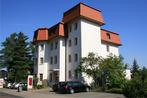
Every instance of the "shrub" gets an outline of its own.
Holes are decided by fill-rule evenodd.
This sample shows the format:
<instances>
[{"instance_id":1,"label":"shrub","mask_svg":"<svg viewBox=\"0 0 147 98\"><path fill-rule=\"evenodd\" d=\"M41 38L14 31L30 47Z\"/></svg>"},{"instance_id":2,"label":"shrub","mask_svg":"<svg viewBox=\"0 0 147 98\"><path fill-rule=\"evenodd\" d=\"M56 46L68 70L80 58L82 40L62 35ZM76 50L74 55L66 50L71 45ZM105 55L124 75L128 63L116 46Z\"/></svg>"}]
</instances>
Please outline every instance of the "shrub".
<instances>
[{"instance_id":1,"label":"shrub","mask_svg":"<svg viewBox=\"0 0 147 98\"><path fill-rule=\"evenodd\" d=\"M35 75L33 81L33 86L34 88L38 86L37 85L38 79Z\"/></svg>"},{"instance_id":2,"label":"shrub","mask_svg":"<svg viewBox=\"0 0 147 98\"><path fill-rule=\"evenodd\" d=\"M147 90L145 90L145 98L147 98Z\"/></svg>"},{"instance_id":3,"label":"shrub","mask_svg":"<svg viewBox=\"0 0 147 98\"><path fill-rule=\"evenodd\" d=\"M43 80L42 83L42 84L44 87L48 87L48 81L47 80Z\"/></svg>"},{"instance_id":4,"label":"shrub","mask_svg":"<svg viewBox=\"0 0 147 98\"><path fill-rule=\"evenodd\" d=\"M37 85L36 87L37 89L41 89L45 87L42 85Z\"/></svg>"},{"instance_id":5,"label":"shrub","mask_svg":"<svg viewBox=\"0 0 147 98\"><path fill-rule=\"evenodd\" d=\"M105 92L111 93L122 94L123 92L121 88L113 88L108 90Z\"/></svg>"},{"instance_id":6,"label":"shrub","mask_svg":"<svg viewBox=\"0 0 147 98\"><path fill-rule=\"evenodd\" d=\"M133 79L130 81L126 82L123 88L123 94L128 98L147 98L145 96L146 94L144 84L137 80L133 80Z\"/></svg>"}]
</instances>

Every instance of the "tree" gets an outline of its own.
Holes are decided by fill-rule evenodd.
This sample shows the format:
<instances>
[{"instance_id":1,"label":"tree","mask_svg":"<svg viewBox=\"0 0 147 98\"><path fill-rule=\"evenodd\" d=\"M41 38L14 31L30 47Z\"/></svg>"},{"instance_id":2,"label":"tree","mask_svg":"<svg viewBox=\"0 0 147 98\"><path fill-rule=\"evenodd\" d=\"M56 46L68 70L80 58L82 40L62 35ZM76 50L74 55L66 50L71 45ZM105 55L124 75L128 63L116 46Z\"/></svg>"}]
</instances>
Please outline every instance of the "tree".
<instances>
[{"instance_id":1,"label":"tree","mask_svg":"<svg viewBox=\"0 0 147 98\"><path fill-rule=\"evenodd\" d=\"M102 58L98 56L97 56L93 53L92 52L88 54L88 56L81 59L81 62L78 68L77 67L77 71L81 73L85 73L89 76L93 78L95 87L97 87L99 85L99 81L97 80L100 80L101 74L100 73L99 66L98 66L101 61Z\"/></svg>"},{"instance_id":2,"label":"tree","mask_svg":"<svg viewBox=\"0 0 147 98\"><path fill-rule=\"evenodd\" d=\"M139 75L139 66L136 59L134 59L132 67L131 72L132 73L131 78L133 78L137 75Z\"/></svg>"},{"instance_id":3,"label":"tree","mask_svg":"<svg viewBox=\"0 0 147 98\"><path fill-rule=\"evenodd\" d=\"M100 70L106 74L106 75L101 78L107 78L104 80L106 80L108 88L121 88L123 83L125 82L125 63L124 65L122 56L117 56L110 54L106 59L105 57L99 65L100 69Z\"/></svg>"},{"instance_id":4,"label":"tree","mask_svg":"<svg viewBox=\"0 0 147 98\"><path fill-rule=\"evenodd\" d=\"M147 68L145 67L143 67L141 71L141 79L142 83L146 83L147 85Z\"/></svg>"},{"instance_id":5,"label":"tree","mask_svg":"<svg viewBox=\"0 0 147 98\"><path fill-rule=\"evenodd\" d=\"M106 58L103 58L99 56L97 56L93 53L89 53L88 56L89 57L85 57L81 59L81 63L78 69L80 73L81 72L86 73L87 75L92 77L93 78L95 87L100 86L104 87L103 88L104 91L105 89L106 83L109 88L117 87L121 87L121 86L125 80L125 72L124 74L125 69L125 65L123 63L123 58L121 57L122 56L118 57L114 55L110 55Z\"/></svg>"},{"instance_id":6,"label":"tree","mask_svg":"<svg viewBox=\"0 0 147 98\"><path fill-rule=\"evenodd\" d=\"M21 32L19 33L14 33L9 36L11 37L6 38L6 39L2 44L3 47L1 51L1 55L3 59L3 65L6 66L7 66L8 70L8 77L12 82L17 81L26 80L26 78L32 65L32 60L31 62L30 57L31 49L29 47L29 43L27 42L28 38L25 34Z\"/></svg>"},{"instance_id":7,"label":"tree","mask_svg":"<svg viewBox=\"0 0 147 98\"><path fill-rule=\"evenodd\" d=\"M123 88L123 92L126 97L129 98L147 98L147 69L144 67L141 69L138 68L137 72L139 73L135 74L137 73L134 74L132 79L131 80L126 82Z\"/></svg>"}]
</instances>

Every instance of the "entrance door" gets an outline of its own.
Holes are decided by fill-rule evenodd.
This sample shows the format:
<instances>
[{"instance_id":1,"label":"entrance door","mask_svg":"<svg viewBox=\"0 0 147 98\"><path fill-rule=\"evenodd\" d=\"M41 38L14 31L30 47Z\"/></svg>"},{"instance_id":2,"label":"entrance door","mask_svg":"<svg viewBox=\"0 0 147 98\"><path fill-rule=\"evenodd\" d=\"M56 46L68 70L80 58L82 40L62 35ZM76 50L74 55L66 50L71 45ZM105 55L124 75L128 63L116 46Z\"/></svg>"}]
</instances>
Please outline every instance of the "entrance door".
<instances>
[{"instance_id":1,"label":"entrance door","mask_svg":"<svg viewBox=\"0 0 147 98\"><path fill-rule=\"evenodd\" d=\"M54 73L53 77L54 75L54 82L59 82L59 71L55 71L52 73Z\"/></svg>"}]
</instances>

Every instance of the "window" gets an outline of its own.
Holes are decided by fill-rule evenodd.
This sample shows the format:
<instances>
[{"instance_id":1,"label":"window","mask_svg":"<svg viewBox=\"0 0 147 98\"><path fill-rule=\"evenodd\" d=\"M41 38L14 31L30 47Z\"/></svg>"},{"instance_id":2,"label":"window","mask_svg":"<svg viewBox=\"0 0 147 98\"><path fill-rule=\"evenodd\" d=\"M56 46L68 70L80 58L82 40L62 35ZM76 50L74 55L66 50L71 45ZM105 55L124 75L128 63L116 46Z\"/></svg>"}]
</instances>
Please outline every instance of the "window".
<instances>
[{"instance_id":1,"label":"window","mask_svg":"<svg viewBox=\"0 0 147 98\"><path fill-rule=\"evenodd\" d=\"M42 56L40 59L40 64L43 64L44 61Z\"/></svg>"},{"instance_id":2,"label":"window","mask_svg":"<svg viewBox=\"0 0 147 98\"><path fill-rule=\"evenodd\" d=\"M110 51L109 46L110 45L106 45L106 49L108 53Z\"/></svg>"},{"instance_id":3,"label":"window","mask_svg":"<svg viewBox=\"0 0 147 98\"><path fill-rule=\"evenodd\" d=\"M38 45L36 45L36 52L38 52Z\"/></svg>"},{"instance_id":4,"label":"window","mask_svg":"<svg viewBox=\"0 0 147 98\"><path fill-rule=\"evenodd\" d=\"M71 55L68 56L68 61L71 62Z\"/></svg>"},{"instance_id":5,"label":"window","mask_svg":"<svg viewBox=\"0 0 147 98\"><path fill-rule=\"evenodd\" d=\"M55 56L54 59L54 64L57 64L57 56Z\"/></svg>"},{"instance_id":6,"label":"window","mask_svg":"<svg viewBox=\"0 0 147 98\"><path fill-rule=\"evenodd\" d=\"M75 57L74 61L75 60L76 63L78 60L78 54L76 52Z\"/></svg>"},{"instance_id":7,"label":"window","mask_svg":"<svg viewBox=\"0 0 147 98\"><path fill-rule=\"evenodd\" d=\"M78 41L77 37L76 37L74 41L74 43L76 46Z\"/></svg>"},{"instance_id":8,"label":"window","mask_svg":"<svg viewBox=\"0 0 147 98\"><path fill-rule=\"evenodd\" d=\"M108 39L112 38L110 37L110 33L105 34L107 35L107 39Z\"/></svg>"},{"instance_id":9,"label":"window","mask_svg":"<svg viewBox=\"0 0 147 98\"><path fill-rule=\"evenodd\" d=\"M69 77L68 75L69 79L70 79L72 75L70 70L69 71L69 75L68 73Z\"/></svg>"},{"instance_id":10,"label":"window","mask_svg":"<svg viewBox=\"0 0 147 98\"><path fill-rule=\"evenodd\" d=\"M53 57L50 57L50 64L53 64Z\"/></svg>"},{"instance_id":11,"label":"window","mask_svg":"<svg viewBox=\"0 0 147 98\"><path fill-rule=\"evenodd\" d=\"M43 74L41 72L40 77L40 81L43 81Z\"/></svg>"},{"instance_id":12,"label":"window","mask_svg":"<svg viewBox=\"0 0 147 98\"><path fill-rule=\"evenodd\" d=\"M77 23L75 23L74 26L74 30L77 30Z\"/></svg>"},{"instance_id":13,"label":"window","mask_svg":"<svg viewBox=\"0 0 147 98\"><path fill-rule=\"evenodd\" d=\"M55 42L55 48L56 50L58 46L58 42Z\"/></svg>"},{"instance_id":14,"label":"window","mask_svg":"<svg viewBox=\"0 0 147 98\"><path fill-rule=\"evenodd\" d=\"M50 75L50 82L52 82L53 76L51 72Z\"/></svg>"},{"instance_id":15,"label":"window","mask_svg":"<svg viewBox=\"0 0 147 98\"><path fill-rule=\"evenodd\" d=\"M72 26L70 24L69 28L69 32L72 32Z\"/></svg>"},{"instance_id":16,"label":"window","mask_svg":"<svg viewBox=\"0 0 147 98\"><path fill-rule=\"evenodd\" d=\"M38 59L36 57L35 59L35 63L37 66L38 62Z\"/></svg>"},{"instance_id":17,"label":"window","mask_svg":"<svg viewBox=\"0 0 147 98\"><path fill-rule=\"evenodd\" d=\"M41 46L41 51L45 50L44 49L44 45L43 44L39 45Z\"/></svg>"},{"instance_id":18,"label":"window","mask_svg":"<svg viewBox=\"0 0 147 98\"><path fill-rule=\"evenodd\" d=\"M69 47L71 47L72 43L71 44L71 40L69 40Z\"/></svg>"},{"instance_id":19,"label":"window","mask_svg":"<svg viewBox=\"0 0 147 98\"><path fill-rule=\"evenodd\" d=\"M51 43L50 50L53 50L53 43Z\"/></svg>"},{"instance_id":20,"label":"window","mask_svg":"<svg viewBox=\"0 0 147 98\"><path fill-rule=\"evenodd\" d=\"M78 73L79 72L75 71L75 79L78 79Z\"/></svg>"}]
</instances>

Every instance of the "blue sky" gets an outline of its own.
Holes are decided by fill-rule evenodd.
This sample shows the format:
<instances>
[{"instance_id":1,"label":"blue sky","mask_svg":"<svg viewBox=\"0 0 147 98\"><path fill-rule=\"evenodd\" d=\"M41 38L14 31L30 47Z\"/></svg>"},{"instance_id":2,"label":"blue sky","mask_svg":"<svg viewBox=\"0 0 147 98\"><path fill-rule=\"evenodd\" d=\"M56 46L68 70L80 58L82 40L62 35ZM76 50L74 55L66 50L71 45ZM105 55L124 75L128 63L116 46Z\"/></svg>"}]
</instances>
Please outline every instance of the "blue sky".
<instances>
[{"instance_id":1,"label":"blue sky","mask_svg":"<svg viewBox=\"0 0 147 98\"><path fill-rule=\"evenodd\" d=\"M4 41L6 37L8 37L11 33L16 32L24 32L30 39L28 40L32 40L34 31L38 28L41 27L49 27L61 21L64 12L67 10L80 2L82 2L86 4L102 11L106 25L101 28L103 28L119 33L120 35L123 46L120 47L120 52L123 56L125 60L126 63L132 64L133 59L136 58L138 62L141 66L146 66L147 68L147 0L0 0L0 43Z\"/></svg>"}]
</instances>

